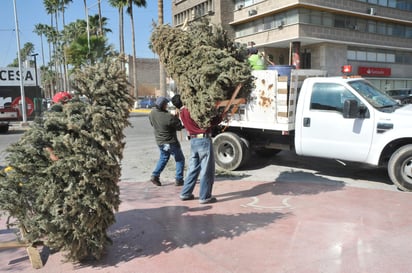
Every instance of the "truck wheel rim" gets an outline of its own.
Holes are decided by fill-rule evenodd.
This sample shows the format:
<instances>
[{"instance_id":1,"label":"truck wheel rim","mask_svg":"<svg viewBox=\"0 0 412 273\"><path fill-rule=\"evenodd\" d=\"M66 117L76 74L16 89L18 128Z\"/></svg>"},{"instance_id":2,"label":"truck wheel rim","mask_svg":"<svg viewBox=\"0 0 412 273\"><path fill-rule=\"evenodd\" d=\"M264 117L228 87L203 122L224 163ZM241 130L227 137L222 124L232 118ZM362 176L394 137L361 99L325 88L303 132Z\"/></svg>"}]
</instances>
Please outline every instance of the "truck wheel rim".
<instances>
[{"instance_id":1,"label":"truck wheel rim","mask_svg":"<svg viewBox=\"0 0 412 273\"><path fill-rule=\"evenodd\" d=\"M409 158L402 167L402 175L407 182L408 180L408 183L412 183L412 158Z\"/></svg>"},{"instance_id":2,"label":"truck wheel rim","mask_svg":"<svg viewBox=\"0 0 412 273\"><path fill-rule=\"evenodd\" d=\"M218 148L218 156L220 161L226 163L233 161L234 155L234 151L233 146L227 143L226 144L220 145Z\"/></svg>"}]
</instances>

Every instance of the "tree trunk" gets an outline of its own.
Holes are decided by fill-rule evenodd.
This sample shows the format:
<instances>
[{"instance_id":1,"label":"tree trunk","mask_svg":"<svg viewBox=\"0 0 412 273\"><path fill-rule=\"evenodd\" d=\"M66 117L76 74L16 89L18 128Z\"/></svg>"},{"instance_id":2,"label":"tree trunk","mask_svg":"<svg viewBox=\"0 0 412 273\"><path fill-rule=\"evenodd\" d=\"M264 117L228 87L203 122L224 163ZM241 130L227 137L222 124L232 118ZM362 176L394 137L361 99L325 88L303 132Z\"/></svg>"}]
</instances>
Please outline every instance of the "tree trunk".
<instances>
[{"instance_id":1,"label":"tree trunk","mask_svg":"<svg viewBox=\"0 0 412 273\"><path fill-rule=\"evenodd\" d=\"M103 35L102 21L101 6L101 0L98 0L98 7L99 23L99 36L103 36L104 34Z\"/></svg>"},{"instance_id":2,"label":"tree trunk","mask_svg":"<svg viewBox=\"0 0 412 273\"><path fill-rule=\"evenodd\" d=\"M67 56L65 48L66 44L66 39L63 39L63 66L64 70L63 74L64 78L64 89L68 91L71 89L70 86L68 72ZM63 8L62 16L63 30L65 26L65 13Z\"/></svg>"},{"instance_id":3,"label":"tree trunk","mask_svg":"<svg viewBox=\"0 0 412 273\"><path fill-rule=\"evenodd\" d=\"M135 39L134 19L133 14L133 4L130 0L129 4L130 16L132 33L132 37L133 57L133 82L134 96L137 101L138 98L138 90L137 71L136 58Z\"/></svg>"},{"instance_id":4,"label":"tree trunk","mask_svg":"<svg viewBox=\"0 0 412 273\"><path fill-rule=\"evenodd\" d=\"M118 8L119 18L119 40L120 54L124 55L125 52L124 47L124 19L123 6ZM125 63L123 62L122 62L121 67L124 71L125 67Z\"/></svg>"},{"instance_id":5,"label":"tree trunk","mask_svg":"<svg viewBox=\"0 0 412 273\"><path fill-rule=\"evenodd\" d=\"M160 61L160 58L159 61L159 70L160 76L159 74L160 86L160 92L161 96L167 96L166 87L166 72L163 65ZM158 23L159 25L164 24L164 17L163 0L158 0Z\"/></svg>"}]
</instances>

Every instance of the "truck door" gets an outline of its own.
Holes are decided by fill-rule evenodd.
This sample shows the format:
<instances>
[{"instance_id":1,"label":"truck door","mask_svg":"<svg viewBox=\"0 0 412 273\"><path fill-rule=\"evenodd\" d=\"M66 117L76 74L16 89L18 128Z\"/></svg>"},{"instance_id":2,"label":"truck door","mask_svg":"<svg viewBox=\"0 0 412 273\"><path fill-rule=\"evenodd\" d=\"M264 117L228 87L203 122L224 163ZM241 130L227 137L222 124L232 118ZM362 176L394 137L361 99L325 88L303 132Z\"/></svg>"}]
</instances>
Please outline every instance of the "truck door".
<instances>
[{"instance_id":1,"label":"truck door","mask_svg":"<svg viewBox=\"0 0 412 273\"><path fill-rule=\"evenodd\" d=\"M317 82L313 84L313 88L309 98L305 98L305 102L311 101L304 105L303 116L296 117L301 119L296 121L296 126L300 127L296 133L295 144L301 146L296 148L298 154L321 157L339 159L351 161L364 161L368 155L373 135L374 125L372 112L367 110L363 118L343 118L343 107L345 99L356 99L360 105L366 107L350 90L340 83L328 82Z\"/></svg>"}]
</instances>

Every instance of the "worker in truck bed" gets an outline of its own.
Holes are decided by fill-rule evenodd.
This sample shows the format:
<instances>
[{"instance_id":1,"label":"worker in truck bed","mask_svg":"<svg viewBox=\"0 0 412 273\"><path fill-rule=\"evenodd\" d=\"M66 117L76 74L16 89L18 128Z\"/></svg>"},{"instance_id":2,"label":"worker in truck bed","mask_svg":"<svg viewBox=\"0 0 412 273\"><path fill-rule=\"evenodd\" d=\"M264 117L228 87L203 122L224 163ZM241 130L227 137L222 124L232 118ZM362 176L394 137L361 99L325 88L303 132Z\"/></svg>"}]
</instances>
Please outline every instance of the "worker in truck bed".
<instances>
[{"instance_id":1,"label":"worker in truck bed","mask_svg":"<svg viewBox=\"0 0 412 273\"><path fill-rule=\"evenodd\" d=\"M271 65L275 65L274 63L267 58L266 57L264 53L265 52L259 53L258 48L252 47L248 49L248 60L253 70L265 70L267 66L267 62L268 63Z\"/></svg>"}]
</instances>

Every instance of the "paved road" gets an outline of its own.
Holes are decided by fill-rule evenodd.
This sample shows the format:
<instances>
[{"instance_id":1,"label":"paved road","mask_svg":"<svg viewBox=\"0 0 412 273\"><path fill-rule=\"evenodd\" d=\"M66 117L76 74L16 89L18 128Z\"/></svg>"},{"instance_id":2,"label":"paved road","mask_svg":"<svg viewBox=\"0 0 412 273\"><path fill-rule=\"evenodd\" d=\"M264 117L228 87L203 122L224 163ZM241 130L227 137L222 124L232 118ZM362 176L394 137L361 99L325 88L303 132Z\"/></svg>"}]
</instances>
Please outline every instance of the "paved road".
<instances>
[{"instance_id":1,"label":"paved road","mask_svg":"<svg viewBox=\"0 0 412 273\"><path fill-rule=\"evenodd\" d=\"M383 189L387 190L398 191L389 178L384 168L377 168L356 163L349 163L345 165L333 160L297 156L292 152L283 151L275 156L266 158L253 156L248 165L239 170L228 172L217 170L217 179L224 179L248 181L275 181L279 179L287 181L291 180L298 181L332 183L342 183L346 185L363 188ZM143 109L132 113L130 119L131 127L126 128L125 132L126 138L126 146L122 163L122 174L121 181L128 182L145 182L149 179L152 169L155 165L158 158L158 153L151 127L148 121L147 114L148 110ZM15 123L8 134L0 134L0 166L5 164L5 149L19 138L24 131L19 124ZM172 182L174 178L174 161L171 159L162 175L161 179ZM185 140L185 132L180 135L183 151L188 159L190 150L189 141Z\"/></svg>"},{"instance_id":2,"label":"paved road","mask_svg":"<svg viewBox=\"0 0 412 273\"><path fill-rule=\"evenodd\" d=\"M283 151L275 156L266 158L254 156L250 160L249 164L240 170L228 172L222 171L217 172L218 179L225 179L248 181L275 181L278 179L284 180L332 183L342 183L355 187L381 189L397 191L397 189L390 180L385 168L377 168L356 163L347 163L344 165L335 160L332 160L298 156L291 152ZM141 114L134 114L130 119L132 126L126 129L126 148L124 154L123 170L122 181L147 181L156 162L158 155L151 128L146 115ZM171 159L161 178L167 181L173 181L174 177L174 163ZM181 143L187 159L190 150L189 141L185 140L185 133L183 132L181 136Z\"/></svg>"},{"instance_id":3,"label":"paved road","mask_svg":"<svg viewBox=\"0 0 412 273\"><path fill-rule=\"evenodd\" d=\"M399 192L390 182L384 170L352 164L345 166L335 161L300 157L284 152L271 159L255 158L245 169L228 173L219 173L213 192L219 201L213 204L198 205L198 186L195 191L196 200L183 202L178 199L179 188L173 185L173 163L168 167L162 177L165 186L156 187L147 181L157 158L157 152L147 117L136 113L130 120L133 126L126 130L126 149L124 154L122 179L120 183L122 203L116 217L116 223L109 230L109 236L114 240L102 260L83 264L64 263L62 253L53 253L46 248L40 248L45 267L38 270L32 269L24 248L0 250L0 272L39 272L43 273L68 272L90 273L99 272L109 273L113 272L136 273L156 272L161 273L203 272L232 273L269 272L292 273L342 273L349 272L400 273L411 272L412 264L410 257L412 247L410 243L412 223L410 193ZM0 221L0 241L8 241L14 238L12 231L6 229L4 216ZM17 130L7 136L7 141L18 138L20 134ZM184 152L188 153L188 142L182 141ZM0 136L0 146L6 143L4 136Z\"/></svg>"}]
</instances>

